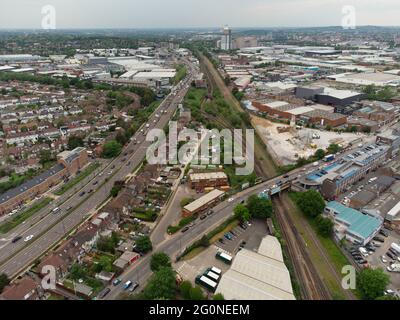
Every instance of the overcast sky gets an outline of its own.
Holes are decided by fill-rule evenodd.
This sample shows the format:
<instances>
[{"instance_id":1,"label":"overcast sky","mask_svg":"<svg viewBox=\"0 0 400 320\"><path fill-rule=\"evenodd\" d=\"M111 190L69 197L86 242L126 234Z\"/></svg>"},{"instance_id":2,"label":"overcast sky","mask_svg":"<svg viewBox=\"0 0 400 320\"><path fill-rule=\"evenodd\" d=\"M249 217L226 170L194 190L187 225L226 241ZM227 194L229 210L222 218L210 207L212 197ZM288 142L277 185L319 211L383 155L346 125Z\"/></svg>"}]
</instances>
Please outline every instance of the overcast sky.
<instances>
[{"instance_id":1,"label":"overcast sky","mask_svg":"<svg viewBox=\"0 0 400 320\"><path fill-rule=\"evenodd\" d=\"M40 28L42 24L42 7L49 4L54 6L56 10L56 28L163 28L218 27L226 24L233 27L322 26L340 25L342 20L342 7L348 5L353 5L356 10L356 24L361 25L400 25L400 0L0 0L0 28Z\"/></svg>"}]
</instances>

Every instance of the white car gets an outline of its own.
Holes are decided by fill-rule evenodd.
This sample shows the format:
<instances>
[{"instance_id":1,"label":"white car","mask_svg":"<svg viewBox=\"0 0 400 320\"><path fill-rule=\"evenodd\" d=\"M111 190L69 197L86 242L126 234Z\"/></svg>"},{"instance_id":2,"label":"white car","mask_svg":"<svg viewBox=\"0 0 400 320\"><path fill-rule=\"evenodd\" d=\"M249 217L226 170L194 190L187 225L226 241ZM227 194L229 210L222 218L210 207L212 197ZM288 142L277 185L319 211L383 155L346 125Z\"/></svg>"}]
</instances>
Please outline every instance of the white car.
<instances>
[{"instance_id":1,"label":"white car","mask_svg":"<svg viewBox=\"0 0 400 320\"><path fill-rule=\"evenodd\" d=\"M387 268L387 271L392 272L393 270L394 269L390 266L387 266L386 270Z\"/></svg>"},{"instance_id":2,"label":"white car","mask_svg":"<svg viewBox=\"0 0 400 320\"><path fill-rule=\"evenodd\" d=\"M230 198L229 197L228 202L232 202L234 199L235 198Z\"/></svg>"},{"instance_id":3,"label":"white car","mask_svg":"<svg viewBox=\"0 0 400 320\"><path fill-rule=\"evenodd\" d=\"M27 236L24 240L26 242L30 241L34 236L32 235Z\"/></svg>"},{"instance_id":4,"label":"white car","mask_svg":"<svg viewBox=\"0 0 400 320\"><path fill-rule=\"evenodd\" d=\"M387 263L388 262L386 258L384 257L386 256L381 256L381 260L383 263Z\"/></svg>"},{"instance_id":5,"label":"white car","mask_svg":"<svg viewBox=\"0 0 400 320\"><path fill-rule=\"evenodd\" d=\"M395 291L391 289L388 289L384 291L384 295L394 295L395 293Z\"/></svg>"}]
</instances>

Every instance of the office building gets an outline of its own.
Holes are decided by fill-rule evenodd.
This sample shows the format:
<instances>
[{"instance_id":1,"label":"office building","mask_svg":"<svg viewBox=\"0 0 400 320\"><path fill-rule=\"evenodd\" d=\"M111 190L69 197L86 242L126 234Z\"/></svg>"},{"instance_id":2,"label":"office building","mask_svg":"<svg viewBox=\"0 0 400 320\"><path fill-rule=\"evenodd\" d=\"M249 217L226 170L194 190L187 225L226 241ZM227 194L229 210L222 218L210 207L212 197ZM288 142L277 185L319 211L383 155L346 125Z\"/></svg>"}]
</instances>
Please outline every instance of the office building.
<instances>
[{"instance_id":1,"label":"office building","mask_svg":"<svg viewBox=\"0 0 400 320\"><path fill-rule=\"evenodd\" d=\"M221 50L231 50L233 49L232 32L230 28L226 26L225 26L222 31L221 43L220 46Z\"/></svg>"}]
</instances>

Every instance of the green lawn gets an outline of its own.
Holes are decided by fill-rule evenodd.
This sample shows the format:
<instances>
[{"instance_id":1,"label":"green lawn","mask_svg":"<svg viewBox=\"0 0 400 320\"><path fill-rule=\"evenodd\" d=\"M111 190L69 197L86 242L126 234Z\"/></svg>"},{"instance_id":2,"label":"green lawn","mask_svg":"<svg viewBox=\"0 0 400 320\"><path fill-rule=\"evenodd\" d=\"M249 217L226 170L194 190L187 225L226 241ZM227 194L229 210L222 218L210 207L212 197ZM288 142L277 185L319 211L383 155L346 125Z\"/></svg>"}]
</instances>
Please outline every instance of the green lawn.
<instances>
[{"instance_id":1,"label":"green lawn","mask_svg":"<svg viewBox=\"0 0 400 320\"><path fill-rule=\"evenodd\" d=\"M22 213L16 216L12 219L11 220L6 222L0 226L0 233L4 233L3 234L8 232L17 226L37 212L48 205L52 200L51 198L44 198L44 199L40 201L33 205L33 206Z\"/></svg>"},{"instance_id":2,"label":"green lawn","mask_svg":"<svg viewBox=\"0 0 400 320\"><path fill-rule=\"evenodd\" d=\"M91 164L82 172L71 180L64 184L61 188L57 190L54 194L60 196L72 188L92 173L98 168L100 167L100 164L96 162L96 163Z\"/></svg>"}]
</instances>

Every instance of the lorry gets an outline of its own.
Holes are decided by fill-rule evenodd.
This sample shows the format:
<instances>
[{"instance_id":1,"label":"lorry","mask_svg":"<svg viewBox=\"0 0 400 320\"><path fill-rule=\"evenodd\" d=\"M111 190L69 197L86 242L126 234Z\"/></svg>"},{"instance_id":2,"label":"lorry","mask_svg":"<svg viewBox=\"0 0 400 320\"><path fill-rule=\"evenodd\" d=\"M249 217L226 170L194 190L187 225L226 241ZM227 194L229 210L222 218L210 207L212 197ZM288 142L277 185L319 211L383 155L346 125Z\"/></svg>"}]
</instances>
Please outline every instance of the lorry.
<instances>
[{"instance_id":1,"label":"lorry","mask_svg":"<svg viewBox=\"0 0 400 320\"><path fill-rule=\"evenodd\" d=\"M329 162L335 159L335 156L332 154L328 154L330 155L326 155L324 158L324 161L327 162Z\"/></svg>"}]
</instances>

